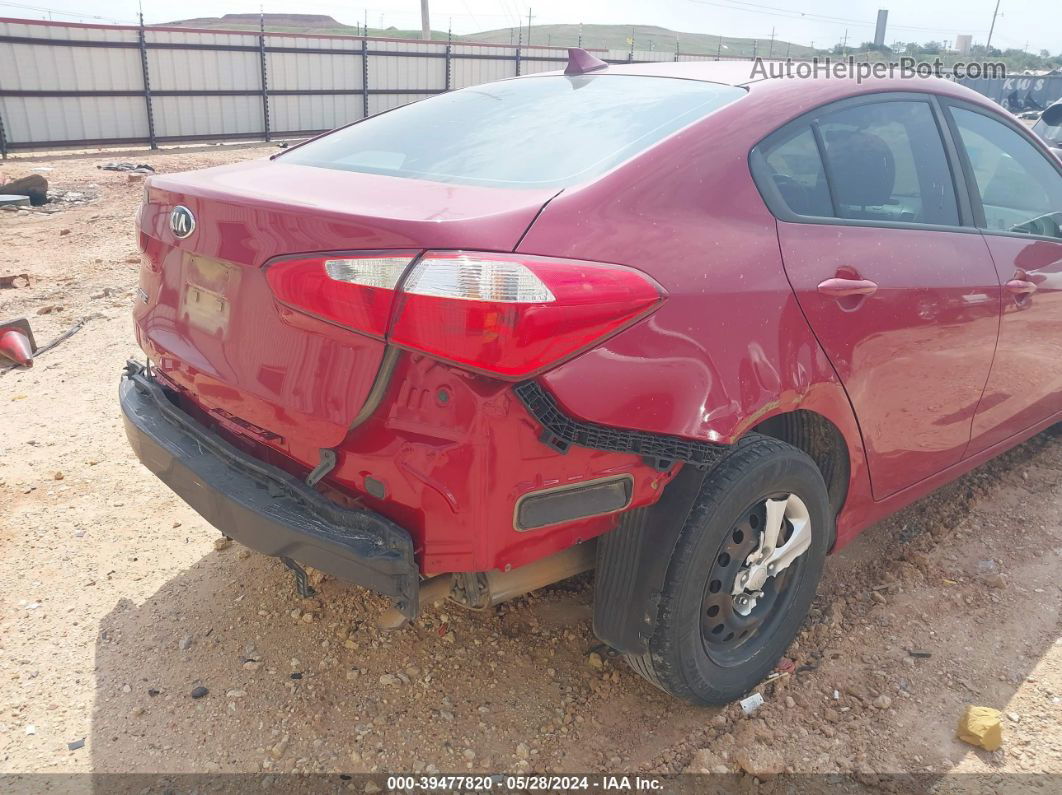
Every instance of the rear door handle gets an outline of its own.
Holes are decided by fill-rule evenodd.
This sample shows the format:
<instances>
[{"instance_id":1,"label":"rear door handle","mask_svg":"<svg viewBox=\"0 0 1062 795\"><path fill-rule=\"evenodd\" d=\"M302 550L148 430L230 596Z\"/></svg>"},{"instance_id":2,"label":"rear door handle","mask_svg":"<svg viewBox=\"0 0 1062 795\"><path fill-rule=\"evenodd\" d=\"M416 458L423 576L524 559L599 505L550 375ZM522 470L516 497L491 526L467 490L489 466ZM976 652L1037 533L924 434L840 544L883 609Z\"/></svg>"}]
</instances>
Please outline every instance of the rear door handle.
<instances>
[{"instance_id":1,"label":"rear door handle","mask_svg":"<svg viewBox=\"0 0 1062 795\"><path fill-rule=\"evenodd\" d=\"M1005 286L1008 292L1015 295L1029 295L1037 291L1037 285L1030 281L1022 279L1013 279L1007 282Z\"/></svg>"},{"instance_id":2,"label":"rear door handle","mask_svg":"<svg viewBox=\"0 0 1062 795\"><path fill-rule=\"evenodd\" d=\"M878 286L875 282L864 279L855 279L836 277L825 280L816 287L820 293L834 297L841 297L861 295L868 296L876 292Z\"/></svg>"}]
</instances>

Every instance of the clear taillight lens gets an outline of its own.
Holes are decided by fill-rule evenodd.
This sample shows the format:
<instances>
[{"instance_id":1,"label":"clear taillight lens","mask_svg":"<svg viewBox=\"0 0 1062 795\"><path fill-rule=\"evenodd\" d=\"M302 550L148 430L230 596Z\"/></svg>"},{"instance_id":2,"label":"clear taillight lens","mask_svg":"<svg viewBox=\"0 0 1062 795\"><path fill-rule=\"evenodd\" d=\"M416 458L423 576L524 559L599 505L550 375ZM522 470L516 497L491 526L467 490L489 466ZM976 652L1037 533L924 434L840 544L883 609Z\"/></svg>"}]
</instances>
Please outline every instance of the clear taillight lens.
<instances>
[{"instance_id":1,"label":"clear taillight lens","mask_svg":"<svg viewBox=\"0 0 1062 795\"><path fill-rule=\"evenodd\" d=\"M523 378L543 370L639 319L659 305L663 298L661 289L643 273L627 267L522 255L462 252L429 252L419 259L403 286L388 341L475 369L508 378Z\"/></svg>"},{"instance_id":2,"label":"clear taillight lens","mask_svg":"<svg viewBox=\"0 0 1062 795\"><path fill-rule=\"evenodd\" d=\"M504 303L546 303L555 301L555 297L545 284L524 263L491 257L462 254L451 256L434 254L421 259L406 282L405 293L463 300L480 300Z\"/></svg>"}]
</instances>

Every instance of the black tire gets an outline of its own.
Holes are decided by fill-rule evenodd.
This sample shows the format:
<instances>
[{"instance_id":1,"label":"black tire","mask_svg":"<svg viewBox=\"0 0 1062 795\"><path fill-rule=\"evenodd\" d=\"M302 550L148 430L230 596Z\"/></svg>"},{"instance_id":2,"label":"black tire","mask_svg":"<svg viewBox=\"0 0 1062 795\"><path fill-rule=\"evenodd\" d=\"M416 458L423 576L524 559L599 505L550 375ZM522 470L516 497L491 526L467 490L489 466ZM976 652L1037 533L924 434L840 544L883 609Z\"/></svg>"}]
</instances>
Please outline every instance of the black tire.
<instances>
[{"instance_id":1,"label":"black tire","mask_svg":"<svg viewBox=\"0 0 1062 795\"><path fill-rule=\"evenodd\" d=\"M706 478L672 552L658 608L656 628L643 655L627 655L631 668L671 695L698 705L726 704L747 694L773 669L797 633L811 605L834 530L828 494L821 473L810 457L795 447L768 437L750 435L737 444ZM719 576L730 577L723 584L723 594L731 593L741 562L719 569L723 546L745 538L737 529L743 521L755 528L755 511L768 499L784 494L797 495L807 508L812 533L811 546L777 577L777 592L769 603L765 595L753 611L763 609L759 625L725 647L703 627L719 619L705 619L705 599L718 601ZM738 622L749 618L733 616Z\"/></svg>"}]
</instances>

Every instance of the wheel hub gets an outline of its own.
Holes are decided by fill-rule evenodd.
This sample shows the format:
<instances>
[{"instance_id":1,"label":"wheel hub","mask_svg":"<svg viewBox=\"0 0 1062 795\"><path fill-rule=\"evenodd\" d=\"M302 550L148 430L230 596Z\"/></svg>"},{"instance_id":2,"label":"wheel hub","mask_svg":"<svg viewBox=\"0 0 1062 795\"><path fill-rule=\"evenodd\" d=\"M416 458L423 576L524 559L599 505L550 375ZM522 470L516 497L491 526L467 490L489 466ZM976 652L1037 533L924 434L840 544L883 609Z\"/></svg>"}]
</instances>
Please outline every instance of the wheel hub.
<instances>
[{"instance_id":1,"label":"wheel hub","mask_svg":"<svg viewBox=\"0 0 1062 795\"><path fill-rule=\"evenodd\" d=\"M784 498L770 498L765 501L766 515L758 546L745 560L745 566L737 573L732 591L735 611L742 615L750 615L763 596L763 589L769 579L781 573L809 548L811 541L811 531L808 510L802 500L795 495L791 494Z\"/></svg>"},{"instance_id":2,"label":"wheel hub","mask_svg":"<svg viewBox=\"0 0 1062 795\"><path fill-rule=\"evenodd\" d=\"M741 648L763 625L771 623L777 613L787 602L790 582L794 581L790 569L810 547L812 536L809 513L803 501L795 495L783 494L767 498L752 506L737 518L721 545L711 569L702 603L701 637L709 655L718 660L741 660Z\"/></svg>"}]
</instances>

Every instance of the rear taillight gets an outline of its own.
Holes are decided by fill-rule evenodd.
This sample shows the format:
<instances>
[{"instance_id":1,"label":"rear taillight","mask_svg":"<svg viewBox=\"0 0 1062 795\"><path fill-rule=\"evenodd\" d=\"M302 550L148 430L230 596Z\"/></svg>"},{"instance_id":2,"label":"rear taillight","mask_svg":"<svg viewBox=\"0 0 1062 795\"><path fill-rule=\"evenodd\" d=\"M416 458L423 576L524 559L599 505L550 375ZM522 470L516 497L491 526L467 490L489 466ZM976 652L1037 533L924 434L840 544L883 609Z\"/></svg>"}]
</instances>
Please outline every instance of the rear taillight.
<instances>
[{"instance_id":1,"label":"rear taillight","mask_svg":"<svg viewBox=\"0 0 1062 795\"><path fill-rule=\"evenodd\" d=\"M457 252L429 252L419 259L404 283L389 336L389 341L476 369L511 378L524 377L541 370L638 319L662 301L661 289L639 271L624 267L521 255Z\"/></svg>"},{"instance_id":2,"label":"rear taillight","mask_svg":"<svg viewBox=\"0 0 1062 795\"><path fill-rule=\"evenodd\" d=\"M508 378L522 378L537 373L636 321L656 308L664 298L661 288L639 271L621 266L512 254L446 251L424 253L401 280L414 254L402 252L325 256L280 261L267 268L267 279L279 300L305 312L462 366Z\"/></svg>"},{"instance_id":3,"label":"rear taillight","mask_svg":"<svg viewBox=\"0 0 1062 795\"><path fill-rule=\"evenodd\" d=\"M417 252L389 252L334 255L283 260L270 265L266 271L267 280L276 297L285 304L352 329L380 337L385 335L388 327L395 288L403 273Z\"/></svg>"}]
</instances>

